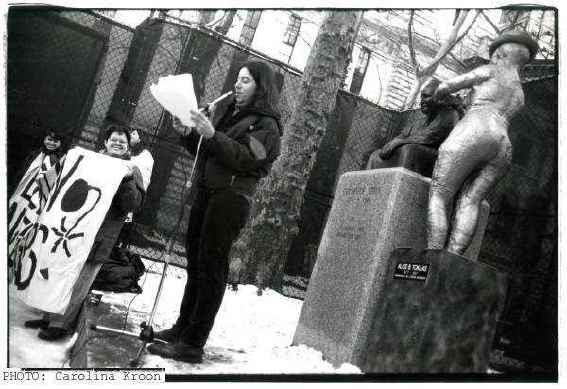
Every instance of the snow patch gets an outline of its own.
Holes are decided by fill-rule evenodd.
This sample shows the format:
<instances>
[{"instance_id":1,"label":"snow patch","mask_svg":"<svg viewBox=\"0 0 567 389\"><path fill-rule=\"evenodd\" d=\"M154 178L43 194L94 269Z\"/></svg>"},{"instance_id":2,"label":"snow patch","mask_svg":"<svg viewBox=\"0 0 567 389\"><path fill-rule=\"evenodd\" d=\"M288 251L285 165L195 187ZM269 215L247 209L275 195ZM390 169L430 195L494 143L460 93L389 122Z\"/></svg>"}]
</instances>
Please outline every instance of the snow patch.
<instances>
[{"instance_id":1,"label":"snow patch","mask_svg":"<svg viewBox=\"0 0 567 389\"><path fill-rule=\"evenodd\" d=\"M264 290L261 296L257 296L257 288L252 285L238 285L238 290L227 289L205 349L205 358L203 364L190 364L162 358L148 353L144 356L142 368L163 367L168 374L359 374L361 370L349 363L336 368L322 358L321 352L303 345L291 346L303 301L284 296L270 289ZM37 338L37 330L24 328L23 321L41 317L41 312L31 309L15 299L11 292L10 301L10 340L9 367L68 367L69 352L76 339L76 334L57 342L47 342ZM139 281L143 289L142 294L104 292L101 301L117 306L129 306L128 327L137 329L142 321L147 321L154 302L163 266L154 262L146 262L146 267L151 270ZM176 321L185 284L186 274L184 269L169 267L153 323L154 331L169 328Z\"/></svg>"}]
</instances>

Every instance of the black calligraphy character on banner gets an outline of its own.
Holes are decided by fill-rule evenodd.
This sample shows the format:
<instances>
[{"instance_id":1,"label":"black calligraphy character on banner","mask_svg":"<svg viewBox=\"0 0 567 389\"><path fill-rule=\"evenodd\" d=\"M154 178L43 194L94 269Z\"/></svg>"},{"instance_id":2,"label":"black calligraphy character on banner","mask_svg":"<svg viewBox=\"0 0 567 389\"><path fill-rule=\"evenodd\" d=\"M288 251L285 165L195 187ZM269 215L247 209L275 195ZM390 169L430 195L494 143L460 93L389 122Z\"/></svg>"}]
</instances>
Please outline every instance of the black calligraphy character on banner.
<instances>
[{"instance_id":1,"label":"black calligraphy character on banner","mask_svg":"<svg viewBox=\"0 0 567 389\"><path fill-rule=\"evenodd\" d=\"M65 177L61 175L58 176L54 191L46 208L47 213L51 208L58 197L62 187L64 186L67 181L74 173L83 159L84 159L84 155L80 155L75 162Z\"/></svg>"},{"instance_id":2,"label":"black calligraphy character on banner","mask_svg":"<svg viewBox=\"0 0 567 389\"><path fill-rule=\"evenodd\" d=\"M18 248L15 258L16 264L16 269L14 282L18 290L23 290L28 287L37 266L37 257L34 251L30 249L28 254L31 265L26 279L22 281L22 265L27 249L31 247L36 240L38 231L42 231L42 237L41 242L42 244L46 242L49 229L45 226L39 223L35 223L27 226L24 231L21 232L25 243Z\"/></svg>"},{"instance_id":3,"label":"black calligraphy character on banner","mask_svg":"<svg viewBox=\"0 0 567 389\"><path fill-rule=\"evenodd\" d=\"M33 199L34 195L40 191L40 187L36 185L36 180L38 176L39 170L34 173L26 184L19 196L28 201L27 207L31 210L35 209L37 214L39 214L41 210L39 204L35 204Z\"/></svg>"},{"instance_id":4,"label":"black calligraphy character on banner","mask_svg":"<svg viewBox=\"0 0 567 389\"><path fill-rule=\"evenodd\" d=\"M73 239L84 236L84 232L72 233L79 224L96 206L99 202L102 195L101 191L99 188L91 186L83 179L79 178L72 183L66 191L61 200L61 210L64 212L76 212L82 208L86 202L89 190L93 190L97 192L98 196L92 206L76 220L75 224L71 228L67 229L65 225L66 217L64 215L61 220L60 229L53 227L50 229L59 237L55 242L51 250L52 253L56 252L60 244L63 248L67 257L72 256L67 242Z\"/></svg>"}]
</instances>

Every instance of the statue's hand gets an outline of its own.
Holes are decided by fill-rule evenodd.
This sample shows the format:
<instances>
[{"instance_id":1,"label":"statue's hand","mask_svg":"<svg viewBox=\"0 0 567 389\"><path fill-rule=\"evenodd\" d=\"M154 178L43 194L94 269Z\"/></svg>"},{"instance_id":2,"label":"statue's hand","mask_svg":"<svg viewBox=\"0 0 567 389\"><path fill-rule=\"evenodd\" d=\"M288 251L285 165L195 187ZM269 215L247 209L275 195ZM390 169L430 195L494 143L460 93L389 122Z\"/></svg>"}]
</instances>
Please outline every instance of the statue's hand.
<instances>
[{"instance_id":1,"label":"statue's hand","mask_svg":"<svg viewBox=\"0 0 567 389\"><path fill-rule=\"evenodd\" d=\"M386 144L382 147L378 154L379 154L380 158L384 160L388 159L392 156L393 152L395 149L399 144L400 143L398 139L394 139Z\"/></svg>"},{"instance_id":2,"label":"statue's hand","mask_svg":"<svg viewBox=\"0 0 567 389\"><path fill-rule=\"evenodd\" d=\"M433 99L436 103L440 103L445 97L448 93L449 92L447 84L441 83L437 88L434 93L433 95Z\"/></svg>"}]
</instances>

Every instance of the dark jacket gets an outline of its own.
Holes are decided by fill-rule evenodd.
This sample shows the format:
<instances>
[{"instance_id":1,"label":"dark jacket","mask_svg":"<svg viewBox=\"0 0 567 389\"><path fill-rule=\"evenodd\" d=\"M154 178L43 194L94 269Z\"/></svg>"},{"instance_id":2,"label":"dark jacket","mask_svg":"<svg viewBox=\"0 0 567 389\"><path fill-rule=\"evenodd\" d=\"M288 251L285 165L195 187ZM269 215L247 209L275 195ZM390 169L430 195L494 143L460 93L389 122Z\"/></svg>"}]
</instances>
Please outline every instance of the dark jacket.
<instances>
[{"instance_id":1,"label":"dark jacket","mask_svg":"<svg viewBox=\"0 0 567 389\"><path fill-rule=\"evenodd\" d=\"M426 115L423 119L412 126L407 128L399 135L383 146L379 153L380 158L385 159L391 158L397 148L406 144L418 144L427 146L436 149L443 143L461 117L460 111L455 106L444 105L438 107L435 113L431 115Z\"/></svg>"},{"instance_id":2,"label":"dark jacket","mask_svg":"<svg viewBox=\"0 0 567 389\"><path fill-rule=\"evenodd\" d=\"M217 107L211 117L211 121L216 131L213 137L202 141L200 159L197 163L197 175L195 180L199 186L209 189L229 189L241 195L250 200L254 193L260 179L268 174L273 163L280 154L280 138L282 133L279 114L275 112L253 108L245 108L232 117L234 102L230 99L225 103ZM193 130L189 135L183 138L184 145L191 153L195 154L200 134Z\"/></svg>"},{"instance_id":3,"label":"dark jacket","mask_svg":"<svg viewBox=\"0 0 567 389\"><path fill-rule=\"evenodd\" d=\"M106 262L108 259L124 223L125 218L129 212L135 212L141 205L145 194L143 187L142 176L138 169L134 167L134 172L132 176L124 178L120 184L113 198L111 205L95 238L88 260L96 262Z\"/></svg>"}]
</instances>

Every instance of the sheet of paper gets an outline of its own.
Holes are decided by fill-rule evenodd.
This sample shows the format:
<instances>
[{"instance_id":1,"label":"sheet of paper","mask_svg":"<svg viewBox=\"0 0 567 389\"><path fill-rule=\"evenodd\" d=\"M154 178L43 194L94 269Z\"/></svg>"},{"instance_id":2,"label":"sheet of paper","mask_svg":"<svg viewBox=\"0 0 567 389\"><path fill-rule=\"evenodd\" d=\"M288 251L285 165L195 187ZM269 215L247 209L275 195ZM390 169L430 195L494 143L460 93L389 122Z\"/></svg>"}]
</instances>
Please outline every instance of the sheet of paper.
<instances>
[{"instance_id":1,"label":"sheet of paper","mask_svg":"<svg viewBox=\"0 0 567 389\"><path fill-rule=\"evenodd\" d=\"M193 126L189 113L190 109L197 110L198 107L193 85L192 74L179 74L160 77L157 83L150 86L150 91L156 100L169 112L180 119L183 124L187 126Z\"/></svg>"}]
</instances>

